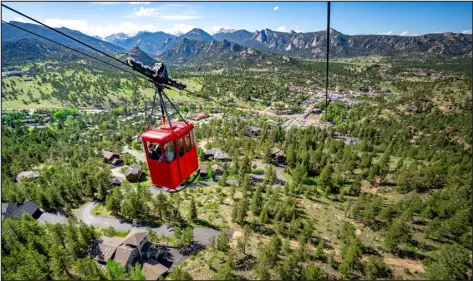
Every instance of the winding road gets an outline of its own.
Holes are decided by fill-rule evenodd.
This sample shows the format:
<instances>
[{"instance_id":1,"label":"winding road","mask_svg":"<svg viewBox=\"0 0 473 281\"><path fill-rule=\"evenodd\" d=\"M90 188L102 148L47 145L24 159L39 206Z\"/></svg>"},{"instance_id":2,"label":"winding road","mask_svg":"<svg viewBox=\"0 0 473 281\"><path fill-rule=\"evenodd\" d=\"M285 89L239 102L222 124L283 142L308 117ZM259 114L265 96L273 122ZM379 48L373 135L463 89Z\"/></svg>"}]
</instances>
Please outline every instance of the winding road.
<instances>
[{"instance_id":1,"label":"winding road","mask_svg":"<svg viewBox=\"0 0 473 281\"><path fill-rule=\"evenodd\" d=\"M124 222L116 218L110 217L97 216L92 214L92 210L96 202L90 202L85 204L77 211L76 216L77 219L89 225L103 228L107 228L111 226L120 231L128 231L134 228L143 229L147 230L147 226L134 226L130 223ZM194 240L201 245L208 246L211 237L218 234L220 232L218 230L210 228L194 227ZM173 231L174 227L166 224L162 224L162 225L150 227L157 235L174 236Z\"/></svg>"}]
</instances>

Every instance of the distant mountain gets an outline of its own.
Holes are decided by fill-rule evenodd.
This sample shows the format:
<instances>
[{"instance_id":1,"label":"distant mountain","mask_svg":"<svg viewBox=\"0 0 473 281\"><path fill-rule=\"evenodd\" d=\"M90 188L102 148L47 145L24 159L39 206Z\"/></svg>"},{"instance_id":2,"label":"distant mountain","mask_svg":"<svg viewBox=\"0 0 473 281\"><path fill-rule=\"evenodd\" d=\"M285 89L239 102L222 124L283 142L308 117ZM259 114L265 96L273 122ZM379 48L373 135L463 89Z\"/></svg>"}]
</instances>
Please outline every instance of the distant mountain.
<instances>
[{"instance_id":1,"label":"distant mountain","mask_svg":"<svg viewBox=\"0 0 473 281\"><path fill-rule=\"evenodd\" d=\"M94 38L101 40L102 40L104 39L99 36L91 36Z\"/></svg>"},{"instance_id":2,"label":"distant mountain","mask_svg":"<svg viewBox=\"0 0 473 281\"><path fill-rule=\"evenodd\" d=\"M236 31L235 29L229 29L221 28L221 29L215 32L208 33L211 34L213 36L218 33L232 33Z\"/></svg>"},{"instance_id":3,"label":"distant mountain","mask_svg":"<svg viewBox=\"0 0 473 281\"><path fill-rule=\"evenodd\" d=\"M417 36L375 35L346 35L331 28L330 37L330 56L345 57L373 55L374 54L388 56L415 54L426 54L446 56L471 56L472 52L472 36L468 34L452 33L440 33ZM326 47L327 42L326 31L311 32L303 33L289 32L289 33L273 31L269 29L265 29L260 31L256 31L249 40L241 42L242 45L261 50L274 52L304 58L321 58L325 57Z\"/></svg>"},{"instance_id":4,"label":"distant mountain","mask_svg":"<svg viewBox=\"0 0 473 281\"><path fill-rule=\"evenodd\" d=\"M126 54L120 57L120 60L126 62L127 58L131 57L137 61L141 62L143 65L147 65L151 67L153 65L157 62L157 61L150 57L147 53L143 51L138 47L134 47Z\"/></svg>"},{"instance_id":5,"label":"distant mountain","mask_svg":"<svg viewBox=\"0 0 473 281\"><path fill-rule=\"evenodd\" d=\"M242 46L234 42L230 42L226 40L219 42L215 41L207 42L192 40L185 38L182 42L158 56L158 60L173 64L218 61L249 62L257 62L273 60L278 60L284 63L290 62L292 60L286 56L277 55L263 52Z\"/></svg>"},{"instance_id":6,"label":"distant mountain","mask_svg":"<svg viewBox=\"0 0 473 281\"><path fill-rule=\"evenodd\" d=\"M104 40L113 44L118 44L116 43L126 39L130 38L130 36L124 33L117 33L110 35L104 38Z\"/></svg>"},{"instance_id":7,"label":"distant mountain","mask_svg":"<svg viewBox=\"0 0 473 281\"><path fill-rule=\"evenodd\" d=\"M91 49L45 27L35 24L12 21L10 23L23 28L39 34L45 37L68 46L87 50ZM78 31L65 28L56 28L59 30L79 40L105 52L113 54L124 52L125 50L115 45L82 33ZM1 36L2 40L2 45L7 42L17 41L23 39L36 39L40 41L47 42L47 41L36 36L14 27L7 24L2 23L2 32Z\"/></svg>"},{"instance_id":8,"label":"distant mountain","mask_svg":"<svg viewBox=\"0 0 473 281\"><path fill-rule=\"evenodd\" d=\"M238 43L241 44L251 38L253 34L250 32L246 30L236 30L231 31L227 30L222 30L221 28L221 30L213 35L213 38L218 41L222 41L225 40Z\"/></svg>"},{"instance_id":9,"label":"distant mountain","mask_svg":"<svg viewBox=\"0 0 473 281\"><path fill-rule=\"evenodd\" d=\"M22 65L36 61L53 60L63 62L68 62L83 58L83 56L75 52L71 51L56 44L48 42L44 40L32 39L21 39L19 40L2 43L2 67L5 67L17 65Z\"/></svg>"},{"instance_id":10,"label":"distant mountain","mask_svg":"<svg viewBox=\"0 0 473 281\"><path fill-rule=\"evenodd\" d=\"M195 40L204 42L208 42L214 40L212 36L203 30L202 29L194 28L188 32L178 37L175 37L170 40L167 40L156 53L158 55L167 50L169 50L180 43L185 39Z\"/></svg>"},{"instance_id":11,"label":"distant mountain","mask_svg":"<svg viewBox=\"0 0 473 281\"><path fill-rule=\"evenodd\" d=\"M202 41L212 41L214 38L209 34L203 30L202 29L194 28L188 32L178 37L181 39L187 38L188 39Z\"/></svg>"},{"instance_id":12,"label":"distant mountain","mask_svg":"<svg viewBox=\"0 0 473 281\"><path fill-rule=\"evenodd\" d=\"M159 31L160 32L140 32L136 35L132 37L124 39L120 39L116 38L113 43L117 45L128 50L134 47L138 47L144 51L150 54L156 54L160 52L164 51L166 44L175 38L175 36L170 34Z\"/></svg>"}]
</instances>

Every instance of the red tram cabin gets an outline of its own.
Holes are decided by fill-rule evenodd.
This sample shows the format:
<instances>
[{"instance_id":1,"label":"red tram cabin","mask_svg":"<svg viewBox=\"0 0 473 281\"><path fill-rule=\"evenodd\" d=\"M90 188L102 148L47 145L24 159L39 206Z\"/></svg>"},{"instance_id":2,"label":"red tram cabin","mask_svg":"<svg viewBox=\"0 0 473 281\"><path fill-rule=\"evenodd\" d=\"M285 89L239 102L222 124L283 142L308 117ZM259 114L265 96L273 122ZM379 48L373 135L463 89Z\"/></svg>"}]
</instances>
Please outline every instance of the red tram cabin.
<instances>
[{"instance_id":1,"label":"red tram cabin","mask_svg":"<svg viewBox=\"0 0 473 281\"><path fill-rule=\"evenodd\" d=\"M172 128L167 123L146 132L141 137L143 142L150 174L153 185L167 188L175 190L177 187L198 169L198 158L194 135L194 124L183 122L172 122Z\"/></svg>"}]
</instances>

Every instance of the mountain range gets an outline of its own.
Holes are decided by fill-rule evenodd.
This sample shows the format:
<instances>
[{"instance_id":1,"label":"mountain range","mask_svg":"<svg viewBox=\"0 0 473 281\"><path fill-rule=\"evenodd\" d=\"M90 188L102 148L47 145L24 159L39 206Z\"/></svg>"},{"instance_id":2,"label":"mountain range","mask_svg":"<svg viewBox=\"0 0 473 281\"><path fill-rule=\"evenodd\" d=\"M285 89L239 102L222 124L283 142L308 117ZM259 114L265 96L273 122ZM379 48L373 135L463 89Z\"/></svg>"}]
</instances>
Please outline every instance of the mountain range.
<instances>
[{"instance_id":1,"label":"mountain range","mask_svg":"<svg viewBox=\"0 0 473 281\"><path fill-rule=\"evenodd\" d=\"M89 50L91 49L66 37L47 28L40 25L34 24L12 21L9 23L20 27L43 36L47 38L68 46L85 50ZM78 31L65 28L58 28L56 29L68 35L92 46L105 52L113 54L126 52L126 50L116 45L82 33ZM29 33L8 24L2 23L2 30L1 35L2 45L7 42L12 42L24 39L37 39L46 43L47 41Z\"/></svg>"},{"instance_id":2,"label":"mountain range","mask_svg":"<svg viewBox=\"0 0 473 281\"><path fill-rule=\"evenodd\" d=\"M312 59L325 57L327 40L326 31L308 32L281 32L265 29L252 33L246 30L235 30L223 29L212 35L201 29L195 28L184 34L178 36L163 32L140 32L133 36L122 33L113 34L102 40L89 36L78 31L65 28L57 28L61 31L105 52L113 54L122 54L135 47L147 53L151 56L175 62L182 62L219 57L223 59L227 55L249 50L275 53L299 58ZM330 55L334 57L347 57L373 55L393 56L404 55L432 55L444 57L472 57L472 35L460 33L438 33L415 36L380 35L347 35L331 28L330 33ZM40 25L16 22L11 23L32 31L51 39L69 46L84 49L88 48ZM5 43L26 39L39 39L35 36L2 23L2 47ZM223 53L218 54L219 50Z\"/></svg>"},{"instance_id":3,"label":"mountain range","mask_svg":"<svg viewBox=\"0 0 473 281\"><path fill-rule=\"evenodd\" d=\"M160 32L139 34L133 37L115 43L121 47L129 49L133 44L124 44L131 41L148 53L158 55L181 43L184 38L206 42L215 41L220 42L224 40L237 43L249 48L303 58L325 58L327 40L326 31L308 32L304 33L292 31L288 32L281 32L265 29L252 33L245 30L230 30L222 29L212 36L203 30L196 28L180 36L176 36ZM460 33L436 33L417 36L377 35L347 35L331 28L330 35L330 55L338 57L365 56L374 54L388 56L408 54L430 54L448 57L465 56L472 56L472 35ZM147 47L147 43L153 40L157 41Z\"/></svg>"}]
</instances>

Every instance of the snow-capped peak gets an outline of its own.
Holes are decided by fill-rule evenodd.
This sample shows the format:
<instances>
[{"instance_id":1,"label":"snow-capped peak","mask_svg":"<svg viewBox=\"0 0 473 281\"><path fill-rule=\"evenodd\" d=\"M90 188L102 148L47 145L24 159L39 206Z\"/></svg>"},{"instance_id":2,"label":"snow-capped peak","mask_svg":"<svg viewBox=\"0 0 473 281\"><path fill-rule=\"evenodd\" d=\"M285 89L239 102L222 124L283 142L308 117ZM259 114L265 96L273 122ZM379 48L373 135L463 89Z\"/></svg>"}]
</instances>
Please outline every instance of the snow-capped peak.
<instances>
[{"instance_id":1,"label":"snow-capped peak","mask_svg":"<svg viewBox=\"0 0 473 281\"><path fill-rule=\"evenodd\" d=\"M222 28L220 29L216 32L209 33L212 35L219 33L232 33L236 31L235 29L230 29Z\"/></svg>"}]
</instances>

